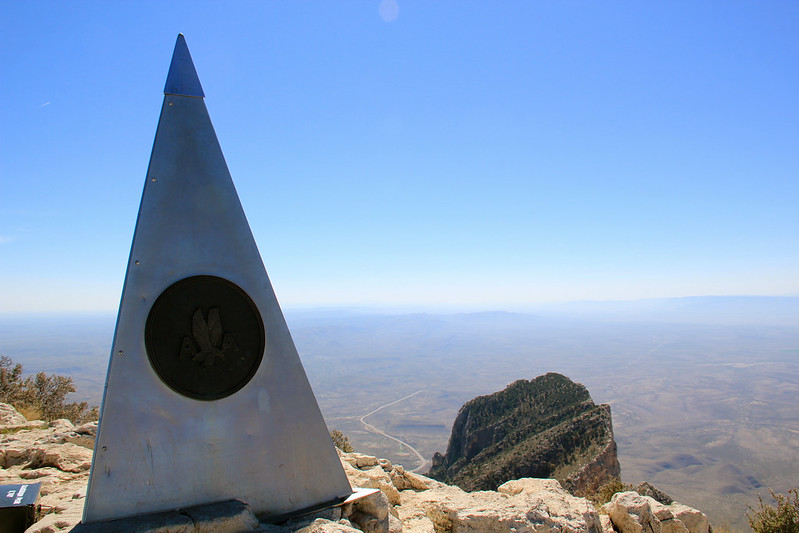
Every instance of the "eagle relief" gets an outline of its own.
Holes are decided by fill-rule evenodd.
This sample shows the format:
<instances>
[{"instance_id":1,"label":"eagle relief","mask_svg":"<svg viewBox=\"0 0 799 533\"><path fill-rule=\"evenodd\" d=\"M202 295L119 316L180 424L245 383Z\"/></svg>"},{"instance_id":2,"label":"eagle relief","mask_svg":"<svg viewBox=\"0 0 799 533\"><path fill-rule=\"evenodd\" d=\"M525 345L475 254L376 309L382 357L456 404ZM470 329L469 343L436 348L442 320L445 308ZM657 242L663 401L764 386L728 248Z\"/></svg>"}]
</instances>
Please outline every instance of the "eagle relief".
<instances>
[{"instance_id":1,"label":"eagle relief","mask_svg":"<svg viewBox=\"0 0 799 533\"><path fill-rule=\"evenodd\" d=\"M245 386L258 369L265 352L265 332L262 318L257 306L242 288L221 277L206 275L198 275L179 280L168 287L157 297L150 310L145 326L145 346L152 368L163 383L178 393L193 399L212 401L231 395Z\"/></svg>"},{"instance_id":2,"label":"eagle relief","mask_svg":"<svg viewBox=\"0 0 799 533\"><path fill-rule=\"evenodd\" d=\"M226 355L239 350L238 345L231 334L223 332L219 308L215 307L208 310L207 319L201 308L197 308L192 316L191 335L183 338L179 356L183 360L188 359L204 367L211 367L226 359Z\"/></svg>"}]
</instances>

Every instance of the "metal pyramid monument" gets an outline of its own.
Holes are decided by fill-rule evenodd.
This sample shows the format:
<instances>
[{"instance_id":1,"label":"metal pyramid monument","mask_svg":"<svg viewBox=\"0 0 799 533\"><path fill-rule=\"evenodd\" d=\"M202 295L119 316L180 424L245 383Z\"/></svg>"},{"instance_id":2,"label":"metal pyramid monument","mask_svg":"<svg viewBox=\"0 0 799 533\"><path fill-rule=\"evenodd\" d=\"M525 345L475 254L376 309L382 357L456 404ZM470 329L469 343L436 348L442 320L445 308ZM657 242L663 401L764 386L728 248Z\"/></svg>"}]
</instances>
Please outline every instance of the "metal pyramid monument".
<instances>
[{"instance_id":1,"label":"metal pyramid monument","mask_svg":"<svg viewBox=\"0 0 799 533\"><path fill-rule=\"evenodd\" d=\"M204 94L183 36L177 38L136 225L113 342L83 520L90 523L238 498L248 503L258 516L277 516L338 503L353 494L327 430L254 241L205 106Z\"/></svg>"}]
</instances>

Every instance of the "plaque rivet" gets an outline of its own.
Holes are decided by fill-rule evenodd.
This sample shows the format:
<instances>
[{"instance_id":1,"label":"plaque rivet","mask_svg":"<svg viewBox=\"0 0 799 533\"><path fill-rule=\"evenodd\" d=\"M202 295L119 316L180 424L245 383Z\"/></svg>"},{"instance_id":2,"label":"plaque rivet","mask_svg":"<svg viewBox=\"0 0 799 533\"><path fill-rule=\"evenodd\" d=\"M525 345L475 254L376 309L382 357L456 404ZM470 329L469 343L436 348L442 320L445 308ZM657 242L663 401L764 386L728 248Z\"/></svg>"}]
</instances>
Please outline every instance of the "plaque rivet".
<instances>
[{"instance_id":1,"label":"plaque rivet","mask_svg":"<svg viewBox=\"0 0 799 533\"><path fill-rule=\"evenodd\" d=\"M140 265L140 261L139 260L135 260L134 263L136 265Z\"/></svg>"},{"instance_id":2,"label":"plaque rivet","mask_svg":"<svg viewBox=\"0 0 799 533\"><path fill-rule=\"evenodd\" d=\"M121 350L119 350L118 353L119 356L123 356L124 354L125 353Z\"/></svg>"},{"instance_id":3,"label":"plaque rivet","mask_svg":"<svg viewBox=\"0 0 799 533\"><path fill-rule=\"evenodd\" d=\"M169 101L168 106L173 106L173 104L174 103L170 102Z\"/></svg>"},{"instance_id":4,"label":"plaque rivet","mask_svg":"<svg viewBox=\"0 0 799 533\"><path fill-rule=\"evenodd\" d=\"M157 181L157 177L152 177L151 180L152 182L156 182Z\"/></svg>"}]
</instances>

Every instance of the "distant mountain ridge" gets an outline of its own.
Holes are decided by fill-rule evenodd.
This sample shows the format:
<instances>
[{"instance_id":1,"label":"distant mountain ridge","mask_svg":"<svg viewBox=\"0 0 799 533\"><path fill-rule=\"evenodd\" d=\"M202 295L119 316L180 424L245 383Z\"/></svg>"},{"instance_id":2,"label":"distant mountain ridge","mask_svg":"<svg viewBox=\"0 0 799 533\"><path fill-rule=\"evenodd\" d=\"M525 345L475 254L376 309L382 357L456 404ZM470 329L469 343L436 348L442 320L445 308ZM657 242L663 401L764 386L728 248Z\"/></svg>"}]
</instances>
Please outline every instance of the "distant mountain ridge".
<instances>
[{"instance_id":1,"label":"distant mountain ridge","mask_svg":"<svg viewBox=\"0 0 799 533\"><path fill-rule=\"evenodd\" d=\"M445 456L438 453L434 456L430 477L457 485L465 490L494 490L507 481L526 477L555 478L567 489L576 494L589 493L608 481L620 478L620 466L617 458L609 405L595 405L586 388L558 373L549 373L531 380L516 381L503 390L490 395L477 397L464 405L456 417Z\"/></svg>"},{"instance_id":2,"label":"distant mountain ridge","mask_svg":"<svg viewBox=\"0 0 799 533\"><path fill-rule=\"evenodd\" d=\"M663 298L652 298L635 300L579 301L549 304L535 307L535 311L550 315L557 315L588 319L682 323L711 324L752 324L782 326L794 326L799 318L799 296L794 295L778 296L738 295L727 295L723 296L698 296Z\"/></svg>"}]
</instances>

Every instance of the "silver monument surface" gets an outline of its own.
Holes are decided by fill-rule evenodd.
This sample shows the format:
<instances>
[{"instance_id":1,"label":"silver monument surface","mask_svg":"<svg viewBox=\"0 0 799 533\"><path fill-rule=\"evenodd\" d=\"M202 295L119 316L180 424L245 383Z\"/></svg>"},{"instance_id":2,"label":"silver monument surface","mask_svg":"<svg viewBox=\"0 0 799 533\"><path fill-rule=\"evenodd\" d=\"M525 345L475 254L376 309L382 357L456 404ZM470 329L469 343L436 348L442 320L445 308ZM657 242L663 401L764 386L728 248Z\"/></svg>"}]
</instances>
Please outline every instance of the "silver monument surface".
<instances>
[{"instance_id":1,"label":"silver monument surface","mask_svg":"<svg viewBox=\"0 0 799 533\"><path fill-rule=\"evenodd\" d=\"M329 435L253 238L205 106L204 94L183 36L179 34L174 51L131 249L112 347L83 519L90 523L232 499L243 499L261 517L277 516L339 503L353 494Z\"/></svg>"}]
</instances>

